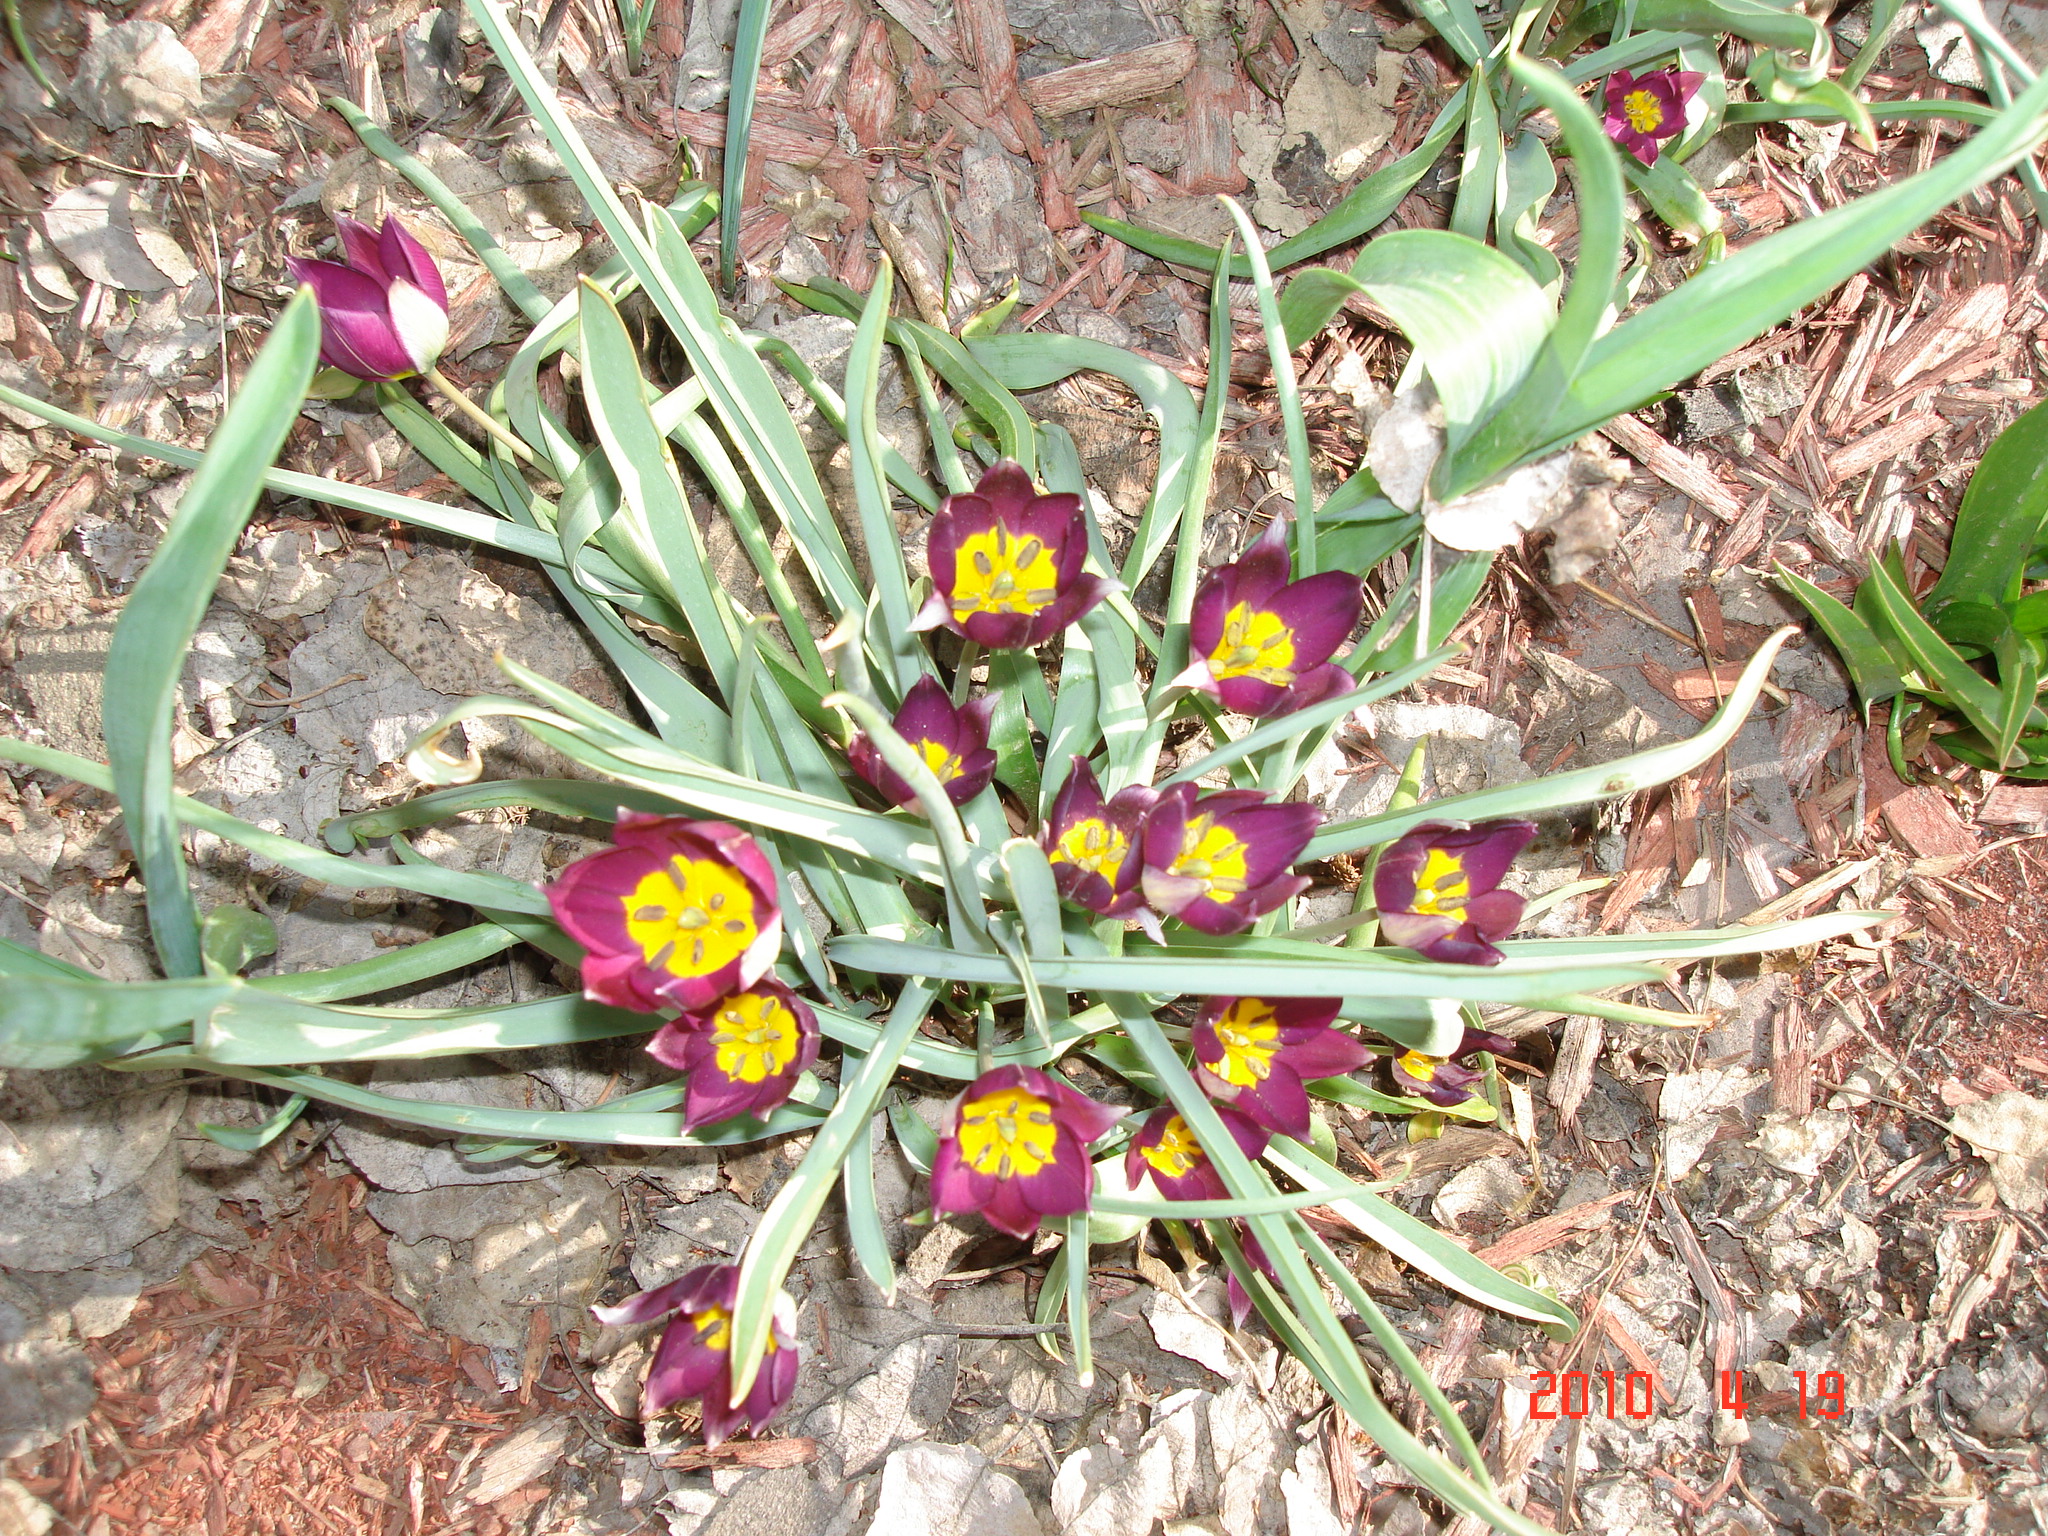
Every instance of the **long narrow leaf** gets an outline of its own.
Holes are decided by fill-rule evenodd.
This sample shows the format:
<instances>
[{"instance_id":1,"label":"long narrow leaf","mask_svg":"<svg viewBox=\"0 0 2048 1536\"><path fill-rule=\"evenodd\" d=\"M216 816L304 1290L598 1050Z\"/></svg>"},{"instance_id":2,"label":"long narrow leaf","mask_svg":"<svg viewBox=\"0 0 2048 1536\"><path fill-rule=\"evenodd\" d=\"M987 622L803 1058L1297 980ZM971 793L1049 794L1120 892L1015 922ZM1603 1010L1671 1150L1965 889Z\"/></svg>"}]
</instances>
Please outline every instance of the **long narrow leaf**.
<instances>
[{"instance_id":1,"label":"long narrow leaf","mask_svg":"<svg viewBox=\"0 0 2048 1536\"><path fill-rule=\"evenodd\" d=\"M1596 343L1545 430L1527 444L1526 455L1534 455L1596 427L1752 340L1881 255L1946 205L2008 168L2048 135L2048 79L2043 79L1940 164L1815 218L1804 219L1735 253L1619 325Z\"/></svg>"},{"instance_id":2,"label":"long narrow leaf","mask_svg":"<svg viewBox=\"0 0 2048 1536\"><path fill-rule=\"evenodd\" d=\"M730 66L730 85L723 157L719 254L721 286L728 292L733 289L752 124L767 32L775 0L741 0Z\"/></svg>"},{"instance_id":3,"label":"long narrow leaf","mask_svg":"<svg viewBox=\"0 0 2048 1536\"><path fill-rule=\"evenodd\" d=\"M1311 840L1302 858L1312 860L1387 843L1427 821L1452 817L1474 821L1539 812L1626 795L1675 778L1702 765L1726 746L1743 724L1762 689L1779 648L1799 631L1788 625L1767 639L1732 686L1722 707L1696 736L1597 765L1550 775L1525 785L1510 785L1436 800L1406 811L1366 817L1323 827Z\"/></svg>"},{"instance_id":4,"label":"long narrow leaf","mask_svg":"<svg viewBox=\"0 0 2048 1536\"><path fill-rule=\"evenodd\" d=\"M319 355L320 313L310 290L302 288L282 312L215 433L152 559L123 608L107 657L102 721L114 783L145 889L153 942L166 971L173 976L196 976L201 970L197 915L188 880L173 801L172 725L178 686L194 632L261 493L263 473L276 458L304 400Z\"/></svg>"},{"instance_id":5,"label":"long narrow leaf","mask_svg":"<svg viewBox=\"0 0 2048 1536\"><path fill-rule=\"evenodd\" d=\"M189 797L175 794L170 805L180 821L234 843L285 868L342 890L357 891L391 887L480 907L547 916L550 910L545 898L531 886L494 873L457 871L432 867L410 869L345 858L319 850L254 825ZM109 793L114 781L107 766L36 744L0 738L0 759L60 774Z\"/></svg>"},{"instance_id":6,"label":"long narrow leaf","mask_svg":"<svg viewBox=\"0 0 2048 1536\"><path fill-rule=\"evenodd\" d=\"M769 1205L748 1242L741 1267L731 1328L730 1355L735 1403L743 1401L759 1369L766 1346L776 1297L799 1249L807 1239L857 1137L865 1136L908 1044L926 1017L934 994L927 984L914 980L905 985L872 1052L862 1060L831 1111L817 1129L797 1171Z\"/></svg>"},{"instance_id":7,"label":"long narrow leaf","mask_svg":"<svg viewBox=\"0 0 2048 1536\"><path fill-rule=\"evenodd\" d=\"M1316 994L1364 1001L1424 994L1477 1002L1537 1004L1566 991L1590 991L1655 982L1668 973L1649 964L1590 963L1577 967L1508 962L1489 968L1382 960L1360 951L1326 948L1327 968L1316 980ZM1195 958L1177 949L1173 954L1148 954L1104 959L1031 957L1039 984L1072 990L1170 996L1299 995L1304 967L1299 959ZM1011 966L1003 957L861 935L832 938L826 950L839 963L859 969L997 986L1017 982Z\"/></svg>"}]
</instances>

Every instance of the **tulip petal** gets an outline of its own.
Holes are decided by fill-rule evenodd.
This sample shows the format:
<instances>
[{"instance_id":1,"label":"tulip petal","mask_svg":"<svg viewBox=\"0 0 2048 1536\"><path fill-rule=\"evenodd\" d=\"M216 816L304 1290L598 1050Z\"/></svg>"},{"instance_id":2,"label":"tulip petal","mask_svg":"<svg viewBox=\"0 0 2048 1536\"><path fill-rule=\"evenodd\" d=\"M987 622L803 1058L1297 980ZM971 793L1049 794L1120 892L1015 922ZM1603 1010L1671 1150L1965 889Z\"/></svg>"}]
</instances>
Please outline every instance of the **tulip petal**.
<instances>
[{"instance_id":1,"label":"tulip petal","mask_svg":"<svg viewBox=\"0 0 2048 1536\"><path fill-rule=\"evenodd\" d=\"M387 284L394 275L403 275L404 269L388 266L384 260L383 247L378 231L363 223L345 215L337 215L335 219L336 228L348 267L372 279L381 287ZM386 228L391 227L392 220L386 219Z\"/></svg>"},{"instance_id":2,"label":"tulip petal","mask_svg":"<svg viewBox=\"0 0 2048 1536\"><path fill-rule=\"evenodd\" d=\"M980 1207L980 1214L993 1226L1016 1237L1029 1239L1037 1232L1042 1214L1024 1195L1015 1180L997 1182Z\"/></svg>"},{"instance_id":3,"label":"tulip petal","mask_svg":"<svg viewBox=\"0 0 2048 1536\"><path fill-rule=\"evenodd\" d=\"M290 258L288 262L297 279L313 288L322 319L322 359L330 365L365 379L392 380L413 371L411 360L393 329L383 286L370 277L334 263Z\"/></svg>"},{"instance_id":4,"label":"tulip petal","mask_svg":"<svg viewBox=\"0 0 2048 1536\"><path fill-rule=\"evenodd\" d=\"M1286 1061L1289 1070L1306 1080L1316 1080L1343 1075L1356 1070L1372 1058L1372 1052L1355 1038L1341 1031L1327 1028L1318 1030L1309 1038L1286 1048Z\"/></svg>"},{"instance_id":5,"label":"tulip petal","mask_svg":"<svg viewBox=\"0 0 2048 1536\"><path fill-rule=\"evenodd\" d=\"M378 239L383 266L394 280L404 280L415 286L439 307L444 317L449 309L445 285L437 264L421 242L395 217L387 217Z\"/></svg>"},{"instance_id":6,"label":"tulip petal","mask_svg":"<svg viewBox=\"0 0 2048 1536\"><path fill-rule=\"evenodd\" d=\"M1421 952L1441 938L1456 931L1459 925L1456 921L1446 916L1389 910L1382 908L1379 915L1380 935L1392 945Z\"/></svg>"},{"instance_id":7,"label":"tulip petal","mask_svg":"<svg viewBox=\"0 0 2048 1536\"><path fill-rule=\"evenodd\" d=\"M615 1307L595 1307L591 1309L593 1316L604 1326L624 1327L651 1321L675 1311L681 1303L679 1298L688 1297L697 1283L692 1273L654 1288L637 1293Z\"/></svg>"},{"instance_id":8,"label":"tulip petal","mask_svg":"<svg viewBox=\"0 0 2048 1536\"><path fill-rule=\"evenodd\" d=\"M408 358L414 372L424 373L436 363L449 339L450 328L448 311L428 294L405 279L392 281L386 295L390 322L393 332Z\"/></svg>"}]
</instances>

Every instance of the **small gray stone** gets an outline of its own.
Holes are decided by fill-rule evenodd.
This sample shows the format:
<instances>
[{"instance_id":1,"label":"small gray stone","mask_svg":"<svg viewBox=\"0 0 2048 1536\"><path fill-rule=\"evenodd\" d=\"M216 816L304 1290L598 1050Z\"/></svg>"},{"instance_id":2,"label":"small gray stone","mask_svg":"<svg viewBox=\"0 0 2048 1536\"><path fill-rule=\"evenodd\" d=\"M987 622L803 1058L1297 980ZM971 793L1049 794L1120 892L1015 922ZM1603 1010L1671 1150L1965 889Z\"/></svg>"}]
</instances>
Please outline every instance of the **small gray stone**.
<instances>
[{"instance_id":1,"label":"small gray stone","mask_svg":"<svg viewBox=\"0 0 2048 1536\"><path fill-rule=\"evenodd\" d=\"M461 8L454 5L424 13L400 33L405 93L408 107L417 116L433 122L446 115L459 103L456 81L462 69L463 56L460 44Z\"/></svg>"},{"instance_id":2,"label":"small gray stone","mask_svg":"<svg viewBox=\"0 0 2048 1536\"><path fill-rule=\"evenodd\" d=\"M1373 84L1380 37L1378 25L1368 13L1340 5L1331 23L1309 35L1316 46L1351 86L1361 87Z\"/></svg>"},{"instance_id":3,"label":"small gray stone","mask_svg":"<svg viewBox=\"0 0 2048 1536\"><path fill-rule=\"evenodd\" d=\"M35 1292L0 1275L0 1460L25 1455L54 1442L89 1414L96 1399L91 1362L74 1344L62 1337L63 1321L52 1318Z\"/></svg>"},{"instance_id":4,"label":"small gray stone","mask_svg":"<svg viewBox=\"0 0 2048 1536\"><path fill-rule=\"evenodd\" d=\"M1143 7L1134 0L1112 0L1089 6L1060 5L1049 0L1011 0L1007 8L1013 28L1036 39L1043 47L1032 52L1040 70L1057 66L1058 61L1042 56L1050 50L1076 61L1102 58L1158 42L1159 34Z\"/></svg>"},{"instance_id":5,"label":"small gray stone","mask_svg":"<svg viewBox=\"0 0 2048 1536\"><path fill-rule=\"evenodd\" d=\"M458 1244L432 1234L411 1245L393 1237L387 1247L394 1274L393 1293L429 1325L492 1348L517 1349L526 1341L530 1308L543 1305L554 1309L558 1323L566 1323L591 1303L607 1272L619 1234L615 1195L600 1174L583 1168L522 1191L529 1198L523 1215L482 1228L471 1240Z\"/></svg>"},{"instance_id":6,"label":"small gray stone","mask_svg":"<svg viewBox=\"0 0 2048 1536\"><path fill-rule=\"evenodd\" d=\"M1702 386L1677 392L1674 404L1677 421L1675 434L1682 442L1698 442L1740 432L1745 423L1740 401L1730 393L1714 386Z\"/></svg>"},{"instance_id":7,"label":"small gray stone","mask_svg":"<svg viewBox=\"0 0 2048 1536\"><path fill-rule=\"evenodd\" d=\"M1136 337L1129 327L1112 315L1084 309L1065 316L1073 334L1127 350L1136 344Z\"/></svg>"},{"instance_id":8,"label":"small gray stone","mask_svg":"<svg viewBox=\"0 0 2048 1536\"><path fill-rule=\"evenodd\" d=\"M24 1485L10 1478L0 1478L0 1532L8 1536L45 1536L56 1522L57 1514L50 1506L34 1496Z\"/></svg>"},{"instance_id":9,"label":"small gray stone","mask_svg":"<svg viewBox=\"0 0 2048 1536\"><path fill-rule=\"evenodd\" d=\"M101 724L104 671L114 627L112 620L91 620L52 628L18 627L14 632L16 652L12 673L28 696L32 716L41 727L49 746L100 761L106 756Z\"/></svg>"},{"instance_id":10,"label":"small gray stone","mask_svg":"<svg viewBox=\"0 0 2048 1536\"><path fill-rule=\"evenodd\" d=\"M1185 159L1186 137L1184 128L1150 117L1134 117L1124 122L1117 131L1127 159L1163 173L1170 173L1178 169Z\"/></svg>"},{"instance_id":11,"label":"small gray stone","mask_svg":"<svg viewBox=\"0 0 2048 1536\"><path fill-rule=\"evenodd\" d=\"M992 1467L982 1452L970 1445L926 1444L911 1445L890 1454L883 1470L870 1536L1044 1536L1044 1528L1017 1481Z\"/></svg>"},{"instance_id":12,"label":"small gray stone","mask_svg":"<svg viewBox=\"0 0 2048 1536\"><path fill-rule=\"evenodd\" d=\"M166 24L154 21L125 21L102 30L82 53L70 92L73 102L100 127L110 131L142 124L174 129L196 114L204 100L203 76L197 60Z\"/></svg>"},{"instance_id":13,"label":"small gray stone","mask_svg":"<svg viewBox=\"0 0 2048 1536\"><path fill-rule=\"evenodd\" d=\"M540 1179L550 1171L516 1158L476 1165L463 1161L441 1133L393 1123L351 1119L338 1128L334 1140L338 1150L373 1184L383 1189L407 1193L453 1185L488 1185ZM522 1073L502 1071L480 1058L456 1057L407 1062L380 1063L368 1085L378 1092L401 1098L494 1108L525 1108L530 1080Z\"/></svg>"},{"instance_id":14,"label":"small gray stone","mask_svg":"<svg viewBox=\"0 0 2048 1536\"><path fill-rule=\"evenodd\" d=\"M725 1487L708 1520L696 1530L695 1536L786 1536L827 1530L844 1501L825 1489L807 1467L793 1467L753 1472Z\"/></svg>"},{"instance_id":15,"label":"small gray stone","mask_svg":"<svg viewBox=\"0 0 2048 1536\"><path fill-rule=\"evenodd\" d=\"M897 1445L926 1438L944 1419L951 1406L957 1369L957 1347L950 1338L926 1335L910 1339L885 1354L872 1372L855 1382L851 1388L814 1411L805 1422L804 1433L823 1442L840 1456L846 1478L872 1470ZM916 1527L883 1526L886 1531Z\"/></svg>"},{"instance_id":16,"label":"small gray stone","mask_svg":"<svg viewBox=\"0 0 2048 1536\"><path fill-rule=\"evenodd\" d=\"M1744 416L1751 422L1783 416L1799 409L1804 402L1808 387L1807 369L1795 364L1780 364L1772 366L1744 369L1737 372L1733 382Z\"/></svg>"},{"instance_id":17,"label":"small gray stone","mask_svg":"<svg viewBox=\"0 0 2048 1536\"><path fill-rule=\"evenodd\" d=\"M175 1082L155 1093L132 1094L130 1081L94 1067L74 1070L12 1073L0 1091L0 1120L12 1133L10 1144L0 1149L0 1266L37 1271L67 1271L119 1254L174 1224L179 1208L178 1158L172 1142L185 1091Z\"/></svg>"},{"instance_id":18,"label":"small gray stone","mask_svg":"<svg viewBox=\"0 0 2048 1536\"><path fill-rule=\"evenodd\" d=\"M394 1236L407 1243L418 1243L431 1236L454 1242L469 1241L486 1227L518 1220L535 1204L537 1184L516 1184L443 1186L410 1193L379 1190L370 1194L365 1206L372 1218Z\"/></svg>"}]
</instances>

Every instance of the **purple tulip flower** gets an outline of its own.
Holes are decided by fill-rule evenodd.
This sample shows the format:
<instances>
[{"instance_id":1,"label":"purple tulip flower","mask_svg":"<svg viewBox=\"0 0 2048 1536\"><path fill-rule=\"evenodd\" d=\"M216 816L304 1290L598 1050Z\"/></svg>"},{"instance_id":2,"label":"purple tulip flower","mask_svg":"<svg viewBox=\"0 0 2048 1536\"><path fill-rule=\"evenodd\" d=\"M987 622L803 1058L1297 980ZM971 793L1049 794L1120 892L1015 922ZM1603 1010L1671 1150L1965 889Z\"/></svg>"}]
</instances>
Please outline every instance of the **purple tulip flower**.
<instances>
[{"instance_id":1,"label":"purple tulip flower","mask_svg":"<svg viewBox=\"0 0 2048 1536\"><path fill-rule=\"evenodd\" d=\"M1040 835L1062 897L1089 911L1105 917L1128 917L1144 904L1139 882L1142 860L1136 853L1143 819L1158 797L1156 792L1145 786L1128 786L1106 802L1089 762L1076 755L1069 774L1057 794Z\"/></svg>"},{"instance_id":2,"label":"purple tulip flower","mask_svg":"<svg viewBox=\"0 0 2048 1536\"><path fill-rule=\"evenodd\" d=\"M1391 1059L1390 1070L1397 1091L1423 1097L1439 1107L1450 1107L1474 1098L1482 1074L1464 1063L1466 1056L1482 1050L1496 1055L1513 1052L1518 1042L1496 1034L1467 1028L1450 1057L1434 1057L1410 1049Z\"/></svg>"},{"instance_id":3,"label":"purple tulip flower","mask_svg":"<svg viewBox=\"0 0 2048 1536\"><path fill-rule=\"evenodd\" d=\"M1330 571L1291 582L1283 523L1276 518L1239 560L1210 571L1195 594L1190 627L1191 664L1173 682L1215 695L1227 709L1256 719L1290 713L1353 687L1354 679L1329 659L1355 626L1362 611L1362 585L1355 575Z\"/></svg>"},{"instance_id":4,"label":"purple tulip flower","mask_svg":"<svg viewBox=\"0 0 2048 1536\"><path fill-rule=\"evenodd\" d=\"M1331 1026L1340 1003L1336 999L1220 997L1208 1000L1191 1031L1197 1079L1206 1092L1271 1130L1305 1141L1312 1130L1306 1082L1347 1074L1371 1059L1371 1053L1355 1038Z\"/></svg>"},{"instance_id":5,"label":"purple tulip flower","mask_svg":"<svg viewBox=\"0 0 2048 1536\"><path fill-rule=\"evenodd\" d=\"M1430 822L1397 840L1381 856L1373 881L1381 935L1392 944L1409 948L1433 961L1494 966L1504 958L1494 943L1512 932L1524 912L1524 897L1498 888L1505 873L1538 831L1535 823L1524 820L1498 820L1467 826Z\"/></svg>"},{"instance_id":6,"label":"purple tulip flower","mask_svg":"<svg viewBox=\"0 0 2048 1536\"><path fill-rule=\"evenodd\" d=\"M1692 71L1651 70L1638 77L1626 69L1619 69L1606 81L1603 125L1608 135L1646 166L1656 162L1663 142L1679 136L1686 128L1687 106L1704 82L1704 73Z\"/></svg>"},{"instance_id":7,"label":"purple tulip flower","mask_svg":"<svg viewBox=\"0 0 2048 1536\"><path fill-rule=\"evenodd\" d=\"M1093 1190L1093 1168L1087 1148L1121 1120L1123 1109L1097 1103L1043 1071L1008 1065L982 1074L955 1103L952 1131L940 1140L930 1182L933 1213L979 1212L994 1226L1017 1237L1030 1238L1044 1218L1077 1214L1087 1210Z\"/></svg>"},{"instance_id":8,"label":"purple tulip flower","mask_svg":"<svg viewBox=\"0 0 2048 1536\"><path fill-rule=\"evenodd\" d=\"M806 1001L772 978L762 978L747 989L727 995L706 1008L665 1024L645 1047L656 1060L688 1076L683 1123L686 1129L717 1123L743 1113L762 1118L787 1100L798 1078L818 1057L820 1033L815 1013Z\"/></svg>"},{"instance_id":9,"label":"purple tulip flower","mask_svg":"<svg viewBox=\"0 0 2048 1536\"><path fill-rule=\"evenodd\" d=\"M660 1338L643 1389L642 1418L651 1419L682 1400L701 1398L706 1446L714 1446L741 1429L755 1436L778 1414L793 1392L800 1364L793 1305L787 1295L778 1291L764 1360L746 1399L736 1408L732 1406L731 1320L737 1299L739 1269L730 1263L694 1267L675 1280L631 1297L615 1308L593 1308L594 1317L607 1326L628 1326L676 1314Z\"/></svg>"},{"instance_id":10,"label":"purple tulip flower","mask_svg":"<svg viewBox=\"0 0 2048 1536\"><path fill-rule=\"evenodd\" d=\"M1162 1106L1151 1114L1128 1146L1125 1163L1126 1181L1134 1190L1142 1177L1149 1176L1156 1190L1164 1199L1176 1201L1226 1199L1230 1192L1193 1131L1172 1106ZM1262 1154L1270 1138L1269 1130L1235 1108L1219 1104L1216 1111L1246 1157L1255 1160Z\"/></svg>"},{"instance_id":11,"label":"purple tulip flower","mask_svg":"<svg viewBox=\"0 0 2048 1536\"><path fill-rule=\"evenodd\" d=\"M988 649L1016 649L1039 645L1082 617L1106 596L1115 584L1081 570L1088 552L1087 525L1079 497L1071 493L1039 494L1022 465L1003 459L985 471L973 492L946 496L928 532L928 560L934 591L912 626L916 631L944 627Z\"/></svg>"},{"instance_id":12,"label":"purple tulip flower","mask_svg":"<svg viewBox=\"0 0 2048 1536\"><path fill-rule=\"evenodd\" d=\"M545 891L558 923L588 951L581 963L585 992L594 1001L643 1012L700 1010L736 989L749 987L766 973L781 945L781 920L773 870L752 837L728 823L623 812L614 833L616 847L570 863Z\"/></svg>"},{"instance_id":13,"label":"purple tulip flower","mask_svg":"<svg viewBox=\"0 0 2048 1536\"><path fill-rule=\"evenodd\" d=\"M942 684L927 675L910 688L892 722L894 729L922 758L956 807L965 805L988 786L996 765L996 755L988 746L994 699L988 696L955 708ZM865 733L857 736L848 753L854 771L900 807L914 807L917 801L909 783L890 767Z\"/></svg>"},{"instance_id":14,"label":"purple tulip flower","mask_svg":"<svg viewBox=\"0 0 2048 1536\"><path fill-rule=\"evenodd\" d=\"M1308 888L1310 879L1285 873L1307 844L1321 818L1315 807L1305 803L1269 803L1261 791L1227 789L1200 796L1192 783L1182 782L1162 791L1143 823L1141 886L1153 910L1213 936L1237 932Z\"/></svg>"},{"instance_id":15,"label":"purple tulip flower","mask_svg":"<svg viewBox=\"0 0 2048 1536\"><path fill-rule=\"evenodd\" d=\"M290 257L286 262L299 281L314 288L322 320L321 361L359 379L391 381L426 372L436 362L450 335L446 288L433 258L396 218L387 218L379 231L341 215L336 221L347 264Z\"/></svg>"}]
</instances>

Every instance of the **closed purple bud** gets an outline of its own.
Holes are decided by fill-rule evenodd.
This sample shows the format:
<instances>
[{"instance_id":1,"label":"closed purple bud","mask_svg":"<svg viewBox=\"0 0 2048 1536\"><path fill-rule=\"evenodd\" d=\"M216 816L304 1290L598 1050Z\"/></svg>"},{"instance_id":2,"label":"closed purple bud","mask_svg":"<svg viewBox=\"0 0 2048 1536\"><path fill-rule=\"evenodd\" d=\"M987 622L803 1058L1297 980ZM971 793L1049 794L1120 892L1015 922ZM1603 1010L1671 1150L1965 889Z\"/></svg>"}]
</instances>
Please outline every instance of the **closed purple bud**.
<instances>
[{"instance_id":1,"label":"closed purple bud","mask_svg":"<svg viewBox=\"0 0 2048 1536\"><path fill-rule=\"evenodd\" d=\"M342 216L337 222L347 262L287 258L294 276L314 290L322 318L322 361L359 379L391 381L424 372L434 365L449 339L448 303L444 281L430 254L394 217L386 220L381 232Z\"/></svg>"}]
</instances>

